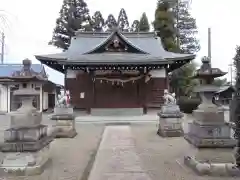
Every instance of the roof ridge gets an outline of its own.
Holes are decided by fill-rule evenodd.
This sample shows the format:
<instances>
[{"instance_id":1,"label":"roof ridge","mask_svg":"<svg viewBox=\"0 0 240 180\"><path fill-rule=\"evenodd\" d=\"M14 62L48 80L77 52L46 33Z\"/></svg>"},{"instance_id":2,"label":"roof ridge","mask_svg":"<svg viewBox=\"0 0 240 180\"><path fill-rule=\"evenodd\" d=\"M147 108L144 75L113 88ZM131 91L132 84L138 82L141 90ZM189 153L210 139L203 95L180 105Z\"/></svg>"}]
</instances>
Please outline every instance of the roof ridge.
<instances>
[{"instance_id":1,"label":"roof ridge","mask_svg":"<svg viewBox=\"0 0 240 180\"><path fill-rule=\"evenodd\" d=\"M129 36L134 37L143 37L147 36L148 37L152 37L156 36L156 34L153 30L153 32L122 32L118 30L113 30L115 31L101 32L95 32L91 31L83 32L79 31L75 32L75 34L74 38L79 37L86 37L90 36L94 38L95 37L103 37L103 38L107 37L113 33L117 31L118 33L123 35L127 37Z\"/></svg>"}]
</instances>

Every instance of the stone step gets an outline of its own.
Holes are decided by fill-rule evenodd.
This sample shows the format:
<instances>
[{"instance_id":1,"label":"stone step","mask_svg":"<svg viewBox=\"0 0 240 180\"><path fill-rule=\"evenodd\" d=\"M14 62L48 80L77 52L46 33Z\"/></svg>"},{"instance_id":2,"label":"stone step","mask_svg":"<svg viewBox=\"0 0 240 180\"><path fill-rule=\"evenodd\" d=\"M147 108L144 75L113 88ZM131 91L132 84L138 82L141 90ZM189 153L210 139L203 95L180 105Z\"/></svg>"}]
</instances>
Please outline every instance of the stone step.
<instances>
[{"instance_id":1,"label":"stone step","mask_svg":"<svg viewBox=\"0 0 240 180\"><path fill-rule=\"evenodd\" d=\"M136 116L143 115L143 108L92 108L91 111L91 115L96 116Z\"/></svg>"}]
</instances>

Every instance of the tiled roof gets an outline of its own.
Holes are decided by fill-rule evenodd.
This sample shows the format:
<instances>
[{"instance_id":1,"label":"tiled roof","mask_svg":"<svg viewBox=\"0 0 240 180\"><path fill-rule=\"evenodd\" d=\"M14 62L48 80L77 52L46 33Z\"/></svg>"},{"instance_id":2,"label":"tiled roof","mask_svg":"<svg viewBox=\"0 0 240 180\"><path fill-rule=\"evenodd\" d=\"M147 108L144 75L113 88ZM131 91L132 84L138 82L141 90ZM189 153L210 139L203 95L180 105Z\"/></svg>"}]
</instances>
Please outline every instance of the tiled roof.
<instances>
[{"instance_id":1,"label":"tiled roof","mask_svg":"<svg viewBox=\"0 0 240 180\"><path fill-rule=\"evenodd\" d=\"M21 64L0 64L0 77L11 77L14 71L20 71L22 69L23 65ZM44 66L40 64L32 64L31 66L32 70L36 72L37 73L41 73L39 72L45 71L44 68Z\"/></svg>"},{"instance_id":2,"label":"tiled roof","mask_svg":"<svg viewBox=\"0 0 240 180\"><path fill-rule=\"evenodd\" d=\"M233 93L235 90L236 89L232 86L226 85L225 86L221 86L219 87L219 91L215 92L218 93L220 93L228 90L228 89L232 90Z\"/></svg>"},{"instance_id":3,"label":"tiled roof","mask_svg":"<svg viewBox=\"0 0 240 180\"><path fill-rule=\"evenodd\" d=\"M169 52L164 49L161 42L161 39L154 34L156 33L139 33L141 34L133 33L121 33L117 31L110 33L79 33L74 37L72 38L70 48L66 51L61 53L44 55L38 55L35 57L39 60L47 59L52 60L64 60L62 59L70 60L74 60L81 61L81 58L84 58L89 54L87 53L97 48L103 44L110 37L114 35L114 33L118 33L127 43L129 43L141 51L145 52L153 57L158 57L159 61L174 60L191 60L195 58L195 55L191 54L184 54ZM101 56L104 60L105 56ZM112 60L114 63L114 58ZM87 55L81 56L85 54Z\"/></svg>"}]
</instances>

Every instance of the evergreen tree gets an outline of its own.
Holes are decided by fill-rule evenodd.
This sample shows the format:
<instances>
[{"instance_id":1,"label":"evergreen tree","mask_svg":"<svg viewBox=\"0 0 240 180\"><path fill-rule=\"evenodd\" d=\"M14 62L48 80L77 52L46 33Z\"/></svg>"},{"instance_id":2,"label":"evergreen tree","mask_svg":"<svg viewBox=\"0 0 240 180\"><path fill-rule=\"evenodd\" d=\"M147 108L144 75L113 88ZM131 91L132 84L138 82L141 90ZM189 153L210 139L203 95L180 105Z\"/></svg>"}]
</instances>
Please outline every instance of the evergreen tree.
<instances>
[{"instance_id":1,"label":"evergreen tree","mask_svg":"<svg viewBox=\"0 0 240 180\"><path fill-rule=\"evenodd\" d=\"M240 46L237 46L236 49L236 54L234 58L234 64L236 68L236 80L235 91L232 102L231 103L231 112L232 119L235 123L236 125L234 137L238 140L237 146L237 150L235 155L237 167L240 168L240 107L239 109L240 105Z\"/></svg>"},{"instance_id":2,"label":"evergreen tree","mask_svg":"<svg viewBox=\"0 0 240 180\"><path fill-rule=\"evenodd\" d=\"M215 78L213 82L213 84L220 87L221 86L227 85L228 83L227 79L225 78L221 79L219 78Z\"/></svg>"},{"instance_id":3,"label":"evergreen tree","mask_svg":"<svg viewBox=\"0 0 240 180\"><path fill-rule=\"evenodd\" d=\"M134 20L132 24L131 29L130 31L133 32L139 32L139 22L140 24L139 20Z\"/></svg>"},{"instance_id":4,"label":"evergreen tree","mask_svg":"<svg viewBox=\"0 0 240 180\"><path fill-rule=\"evenodd\" d=\"M178 6L176 3L175 8L173 8L175 16L175 17L177 20L177 28L178 32L177 35L179 40L179 44L180 48L183 53L195 53L199 51L200 49L199 41L197 40L195 35L198 33L197 27L196 25L196 21L191 15L189 12L190 5L188 1L184 0L179 0L178 2Z\"/></svg>"},{"instance_id":5,"label":"evergreen tree","mask_svg":"<svg viewBox=\"0 0 240 180\"><path fill-rule=\"evenodd\" d=\"M155 14L155 20L153 24L156 31L161 38L163 46L166 50L175 52L192 53L197 52L199 49L198 41L196 39L194 35L197 33L196 24L195 20L193 19L188 11L186 11L189 6L185 6L186 4L190 5L186 2L184 4L181 0L177 1L173 1L159 0L157 6ZM193 84L197 84L188 77L196 71L196 63L190 63L172 72L170 83L171 87L176 93L178 96L182 96L189 95L193 88ZM176 38L179 37L180 44L178 46ZM193 29L187 29L191 27ZM178 2L180 4L175 4Z\"/></svg>"},{"instance_id":6,"label":"evergreen tree","mask_svg":"<svg viewBox=\"0 0 240 180\"><path fill-rule=\"evenodd\" d=\"M149 23L146 13L144 12L141 17L140 19L139 26L139 31L144 32L148 32L150 29Z\"/></svg>"},{"instance_id":7,"label":"evergreen tree","mask_svg":"<svg viewBox=\"0 0 240 180\"><path fill-rule=\"evenodd\" d=\"M237 80L237 66L238 60L240 63L240 46L237 46L236 49L236 54L234 58L233 59L233 63L235 74L235 80Z\"/></svg>"},{"instance_id":8,"label":"evergreen tree","mask_svg":"<svg viewBox=\"0 0 240 180\"><path fill-rule=\"evenodd\" d=\"M196 63L192 62L188 64L186 64L182 67L172 72L170 77L170 81L169 83L171 88L173 92L175 92L178 97L183 96L190 96L193 90L194 86L198 84L198 80L197 79L193 79L191 78L196 70Z\"/></svg>"},{"instance_id":9,"label":"evergreen tree","mask_svg":"<svg viewBox=\"0 0 240 180\"><path fill-rule=\"evenodd\" d=\"M60 11L60 16L56 21L56 26L54 29L52 39L49 43L59 48L63 49L67 49L70 45L71 41L71 37L74 36L76 30L88 31L91 30L89 11L87 7L87 4L83 1L85 0L64 0L63 3L62 7Z\"/></svg>"},{"instance_id":10,"label":"evergreen tree","mask_svg":"<svg viewBox=\"0 0 240 180\"><path fill-rule=\"evenodd\" d=\"M176 22L176 26L178 31L177 35L179 40L179 45L177 45L182 53L196 53L200 48L199 43L195 36L197 32L196 21L193 17L192 19L190 12L189 14L189 2L185 0L184 1L180 0L178 0L178 4L174 3L171 5L175 8L173 8L173 11L175 15ZM185 84L180 84L182 78L183 79L188 79L190 78L185 75L189 74L193 74L196 70L196 65L192 64L186 64L186 65L176 70L172 73L172 86L177 90L182 89L182 91L178 94L181 95L189 95L189 94L193 88L191 85L193 80L188 81L185 81ZM185 86L192 87L187 89L183 86ZM216 82L218 85L221 81Z\"/></svg>"},{"instance_id":11,"label":"evergreen tree","mask_svg":"<svg viewBox=\"0 0 240 180\"><path fill-rule=\"evenodd\" d=\"M155 19L153 23L154 29L157 33L158 36L161 37L163 47L167 50L169 51L176 52L179 50L176 43L177 30L175 26L175 19L174 14L172 10L171 6L169 2L164 0L158 0L157 7L155 13Z\"/></svg>"},{"instance_id":12,"label":"evergreen tree","mask_svg":"<svg viewBox=\"0 0 240 180\"><path fill-rule=\"evenodd\" d=\"M119 13L118 20L117 22L119 30L124 32L128 32L129 30L129 23L127 15L125 9L122 8Z\"/></svg>"},{"instance_id":13,"label":"evergreen tree","mask_svg":"<svg viewBox=\"0 0 240 180\"><path fill-rule=\"evenodd\" d=\"M98 32L104 31L103 30L104 24L104 20L102 15L100 11L96 11L93 16L92 19L92 25L93 31Z\"/></svg>"},{"instance_id":14,"label":"evergreen tree","mask_svg":"<svg viewBox=\"0 0 240 180\"><path fill-rule=\"evenodd\" d=\"M111 31L115 28L117 27L117 22L115 18L112 14L110 14L107 19L105 23L106 29L107 31Z\"/></svg>"}]
</instances>

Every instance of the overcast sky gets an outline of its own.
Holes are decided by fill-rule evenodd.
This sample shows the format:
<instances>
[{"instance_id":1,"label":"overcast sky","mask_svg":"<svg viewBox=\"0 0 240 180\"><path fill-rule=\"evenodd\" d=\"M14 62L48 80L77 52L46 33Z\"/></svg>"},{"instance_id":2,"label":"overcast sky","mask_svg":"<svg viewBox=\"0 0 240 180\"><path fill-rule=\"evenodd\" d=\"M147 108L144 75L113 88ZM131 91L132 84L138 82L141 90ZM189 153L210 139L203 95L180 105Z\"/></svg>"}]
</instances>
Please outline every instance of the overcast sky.
<instances>
[{"instance_id":1,"label":"overcast sky","mask_svg":"<svg viewBox=\"0 0 240 180\"><path fill-rule=\"evenodd\" d=\"M15 62L20 63L25 58L31 58L35 63L38 62L33 55L36 54L42 54L53 53L57 51L54 47L49 46L48 43L51 38L53 29L55 25L55 21L59 14L58 15L63 0L0 0L1 10L8 12L8 18L10 22L9 28L5 30L6 34L5 63L11 63ZM212 27L212 62L213 66L218 67L225 71L229 71L229 66L235 53L235 48L238 43L240 46L240 25L239 21L240 13L239 9L240 5L240 0L229 0L226 4L226 0L192 0L192 14L196 19L199 32L198 36L201 46L201 51L197 54L198 56L197 61L200 62L200 57L206 55L207 55L207 28ZM152 22L154 18L154 13L157 0L150 0L146 1L140 0L86 0L91 13L92 15L95 11L100 10L105 18L111 13L117 18L120 8L125 8L130 22L141 17L142 12L146 12L150 22ZM63 75L57 72L47 69L49 75L51 80L57 83L63 83Z\"/></svg>"}]
</instances>

